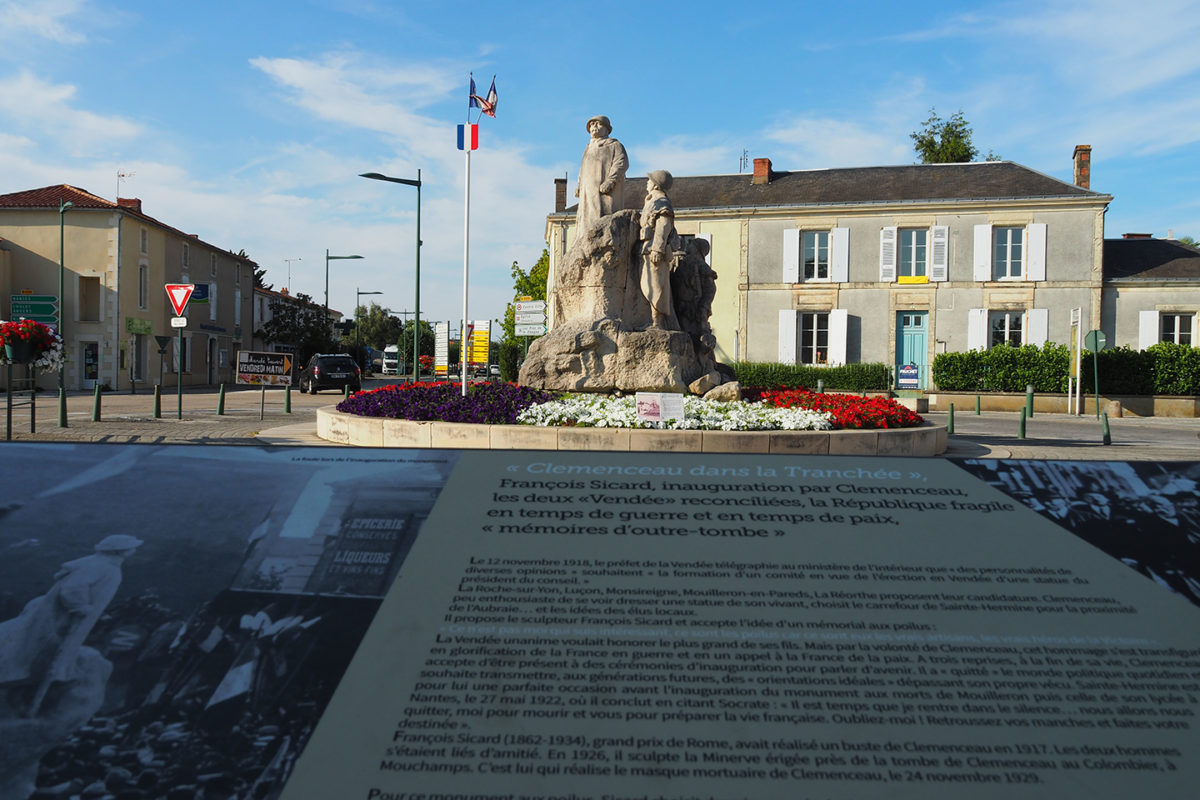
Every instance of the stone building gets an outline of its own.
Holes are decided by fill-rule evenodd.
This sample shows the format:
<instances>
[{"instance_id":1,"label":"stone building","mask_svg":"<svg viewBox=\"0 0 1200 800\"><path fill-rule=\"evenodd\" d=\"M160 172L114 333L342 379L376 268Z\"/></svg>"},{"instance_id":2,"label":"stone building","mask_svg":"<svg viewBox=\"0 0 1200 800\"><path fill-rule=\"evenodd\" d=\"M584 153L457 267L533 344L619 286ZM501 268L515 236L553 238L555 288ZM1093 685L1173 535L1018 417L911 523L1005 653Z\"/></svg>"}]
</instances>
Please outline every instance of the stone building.
<instances>
[{"instance_id":1,"label":"stone building","mask_svg":"<svg viewBox=\"0 0 1200 800\"><path fill-rule=\"evenodd\" d=\"M1079 146L1073 156L1075 183L1067 183L1013 162L991 162L776 171L768 158L755 159L753 174L676 177L670 192L678 233L708 240L710 264L718 275L712 318L719 360L827 364L874 362L907 367L905 388L931 388L929 366L937 353L989 347L1002 342L1020 344L1067 343L1073 310L1079 309L1083 330L1099 328L1108 320L1103 313L1104 213L1113 196L1090 190L1090 146ZM557 180L555 211L548 216L546 232L552 275L573 239L574 209L566 207L566 180ZM624 197L626 208L639 208L642 200L632 175Z\"/></svg>"},{"instance_id":2,"label":"stone building","mask_svg":"<svg viewBox=\"0 0 1200 800\"><path fill-rule=\"evenodd\" d=\"M252 321L251 297L256 263L146 215L138 199L119 198L115 203L73 186L60 185L0 195L0 318L13 319L14 298L20 311L23 297L47 298L60 303L67 360L63 381L67 390L91 389L98 384L116 390L129 389L131 384L175 383L180 367L185 385L233 383L237 349L249 344ZM174 313L163 286L170 283L192 283L197 286L186 312L182 351L178 348L178 330L170 327ZM157 337L171 337L166 354L160 355ZM62 246L63 292L59 299L60 233ZM38 379L44 389L58 383L54 375Z\"/></svg>"}]
</instances>

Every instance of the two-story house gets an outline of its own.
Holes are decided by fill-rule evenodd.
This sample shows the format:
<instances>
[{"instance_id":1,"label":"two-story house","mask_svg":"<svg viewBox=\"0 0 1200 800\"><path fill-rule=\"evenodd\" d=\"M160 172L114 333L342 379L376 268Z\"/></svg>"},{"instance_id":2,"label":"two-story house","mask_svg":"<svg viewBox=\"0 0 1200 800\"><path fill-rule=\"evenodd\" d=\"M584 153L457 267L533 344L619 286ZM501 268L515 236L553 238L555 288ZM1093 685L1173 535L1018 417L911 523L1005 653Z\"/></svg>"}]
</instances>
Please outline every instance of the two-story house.
<instances>
[{"instance_id":1,"label":"two-story house","mask_svg":"<svg viewBox=\"0 0 1200 800\"><path fill-rule=\"evenodd\" d=\"M54 297L67 355L64 383L68 390L89 389L98 384L118 390L137 384L174 383L179 369L185 385L211 385L233 381L237 350L250 341L254 262L146 215L138 199L119 198L115 203L73 186L61 185L0 195L0 249L7 253L0 261L0 318L13 319L12 302L24 296ZM177 329L170 327L174 314L163 286L173 283L195 284L196 290L189 305L180 349ZM55 379L46 375L39 384L47 387ZM60 264L63 272L62 294L59 298Z\"/></svg>"}]
</instances>

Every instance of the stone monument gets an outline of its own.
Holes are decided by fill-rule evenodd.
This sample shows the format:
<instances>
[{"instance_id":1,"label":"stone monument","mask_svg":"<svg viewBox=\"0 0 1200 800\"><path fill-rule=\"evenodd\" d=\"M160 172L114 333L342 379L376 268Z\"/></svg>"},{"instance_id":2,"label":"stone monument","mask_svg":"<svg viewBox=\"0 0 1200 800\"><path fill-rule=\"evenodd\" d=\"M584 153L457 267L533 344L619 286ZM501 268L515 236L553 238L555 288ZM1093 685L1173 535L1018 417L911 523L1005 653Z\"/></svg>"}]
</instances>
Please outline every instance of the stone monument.
<instances>
[{"instance_id":1,"label":"stone monument","mask_svg":"<svg viewBox=\"0 0 1200 800\"><path fill-rule=\"evenodd\" d=\"M612 129L607 117L598 116L587 122L592 136L580 172L579 203L574 242L554 271L551 330L532 344L520 372L519 383L546 389L601 393L686 392L722 399L741 398L731 369L714 361L715 340L709 322L717 275L707 263L708 243L695 238L685 243L675 231L673 206L668 194L674 179L665 169L649 173L642 211L624 208L620 193L626 161L621 147L619 162L622 177L605 190L616 171L606 172L597 165L593 151Z\"/></svg>"}]
</instances>

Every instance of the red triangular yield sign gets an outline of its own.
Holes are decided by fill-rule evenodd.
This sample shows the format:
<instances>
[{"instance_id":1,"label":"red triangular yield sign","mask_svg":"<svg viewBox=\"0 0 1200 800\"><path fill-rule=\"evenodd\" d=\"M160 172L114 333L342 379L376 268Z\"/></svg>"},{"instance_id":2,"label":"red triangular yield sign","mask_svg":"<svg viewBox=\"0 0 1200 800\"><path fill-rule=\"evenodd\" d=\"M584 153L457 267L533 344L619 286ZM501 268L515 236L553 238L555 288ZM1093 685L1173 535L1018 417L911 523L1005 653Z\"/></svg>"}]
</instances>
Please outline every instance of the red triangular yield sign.
<instances>
[{"instance_id":1,"label":"red triangular yield sign","mask_svg":"<svg viewBox=\"0 0 1200 800\"><path fill-rule=\"evenodd\" d=\"M165 289L168 295L177 316L183 316L185 308L195 288L195 284L166 284Z\"/></svg>"}]
</instances>

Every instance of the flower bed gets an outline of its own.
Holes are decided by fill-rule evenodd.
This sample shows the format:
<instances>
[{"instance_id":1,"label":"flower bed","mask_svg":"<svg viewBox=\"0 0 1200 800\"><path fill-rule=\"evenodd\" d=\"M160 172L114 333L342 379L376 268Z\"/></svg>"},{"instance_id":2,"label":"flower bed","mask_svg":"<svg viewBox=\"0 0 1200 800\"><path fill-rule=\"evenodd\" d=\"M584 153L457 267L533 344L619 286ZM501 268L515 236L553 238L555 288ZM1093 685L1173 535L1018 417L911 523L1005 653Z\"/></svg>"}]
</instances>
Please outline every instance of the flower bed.
<instances>
[{"instance_id":1,"label":"flower bed","mask_svg":"<svg viewBox=\"0 0 1200 800\"><path fill-rule=\"evenodd\" d=\"M761 391L762 403L781 408L806 408L827 413L837 429L881 429L911 427L922 424L923 418L890 398L880 396L868 398L842 394L820 394L803 389Z\"/></svg>"},{"instance_id":2,"label":"flower bed","mask_svg":"<svg viewBox=\"0 0 1200 800\"><path fill-rule=\"evenodd\" d=\"M633 396L611 397L600 395L558 395L509 383L471 383L464 399L459 384L444 382L391 385L356 394L339 404L336 410L359 416L486 424L516 424L541 426L691 430L810 430L900 428L921 425L922 418L889 398L815 393L804 390L773 390L752 393L762 398L761 402L721 403L687 395L684 399L684 419L661 422L638 420Z\"/></svg>"}]
</instances>

